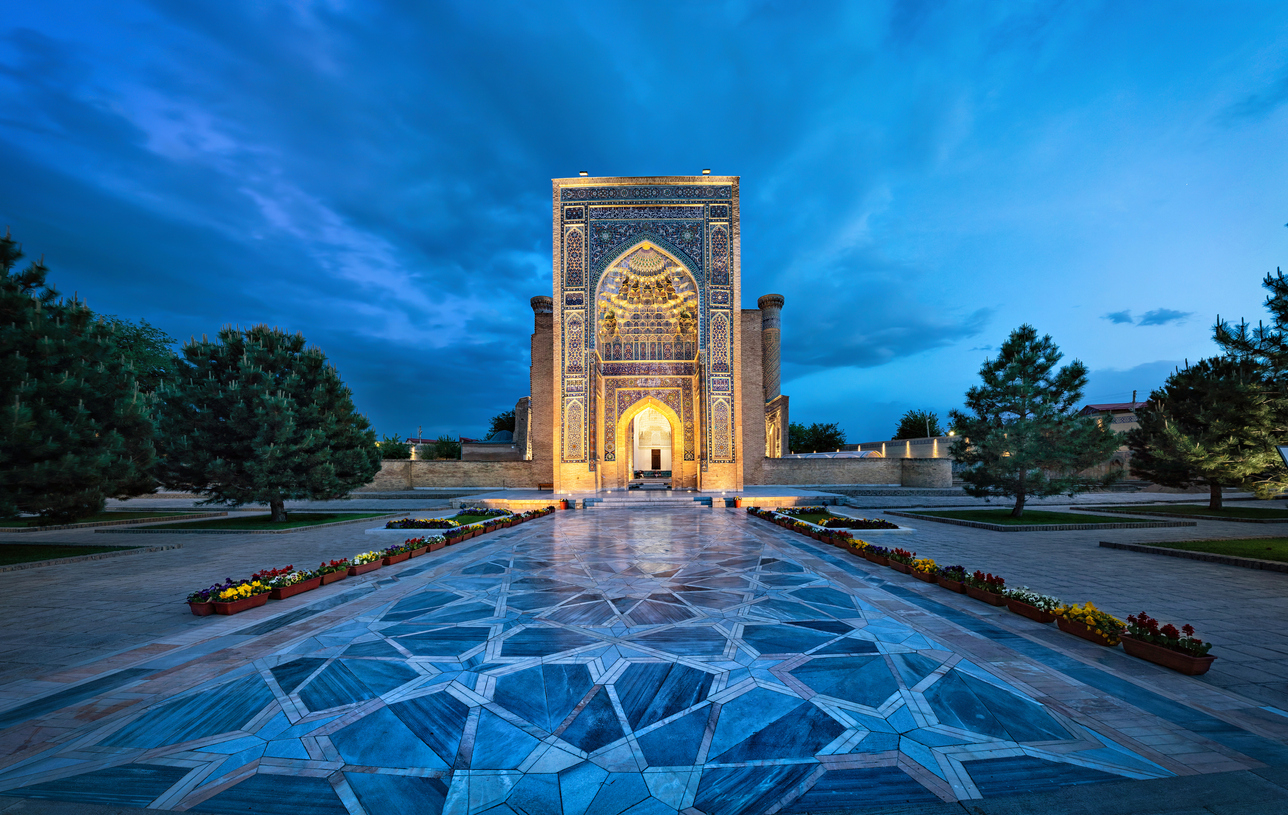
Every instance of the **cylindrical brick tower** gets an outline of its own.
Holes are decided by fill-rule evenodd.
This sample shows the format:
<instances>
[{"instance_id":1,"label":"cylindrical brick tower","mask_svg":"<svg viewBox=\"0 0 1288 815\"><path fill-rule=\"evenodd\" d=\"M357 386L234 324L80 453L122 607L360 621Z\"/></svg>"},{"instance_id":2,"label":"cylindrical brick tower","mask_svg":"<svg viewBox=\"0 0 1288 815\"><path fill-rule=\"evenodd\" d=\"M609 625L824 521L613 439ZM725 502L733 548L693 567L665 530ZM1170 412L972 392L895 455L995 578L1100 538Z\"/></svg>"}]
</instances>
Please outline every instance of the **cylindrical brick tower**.
<instances>
[{"instance_id":1,"label":"cylindrical brick tower","mask_svg":"<svg viewBox=\"0 0 1288 815\"><path fill-rule=\"evenodd\" d=\"M758 299L757 304L762 313L762 354L764 399L767 403L779 396L781 384L780 361L781 310L785 301L781 294L766 294Z\"/></svg>"}]
</instances>

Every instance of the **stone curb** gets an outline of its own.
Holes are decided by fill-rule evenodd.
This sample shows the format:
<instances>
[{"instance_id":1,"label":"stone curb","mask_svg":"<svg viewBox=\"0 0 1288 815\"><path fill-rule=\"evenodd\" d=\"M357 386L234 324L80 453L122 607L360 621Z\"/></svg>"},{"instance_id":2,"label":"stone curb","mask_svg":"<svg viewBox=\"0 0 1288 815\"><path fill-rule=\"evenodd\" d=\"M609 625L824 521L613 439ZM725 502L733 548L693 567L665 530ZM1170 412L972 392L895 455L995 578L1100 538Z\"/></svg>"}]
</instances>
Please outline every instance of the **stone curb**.
<instances>
[{"instance_id":1,"label":"stone curb","mask_svg":"<svg viewBox=\"0 0 1288 815\"><path fill-rule=\"evenodd\" d=\"M1096 511L1120 514L1133 514L1201 520L1259 524L1288 524L1288 518L1266 519L1240 518L1206 515L1184 514L1150 510L1137 510L1118 508L1097 508Z\"/></svg>"},{"instance_id":2,"label":"stone curb","mask_svg":"<svg viewBox=\"0 0 1288 815\"><path fill-rule=\"evenodd\" d=\"M95 529L98 534L205 534L223 535L236 534L265 535L288 534L351 524L364 523L381 518L393 517L405 513L374 513L368 517L297 527L292 529L276 530L196 529L157 528L143 529Z\"/></svg>"},{"instance_id":3,"label":"stone curb","mask_svg":"<svg viewBox=\"0 0 1288 815\"><path fill-rule=\"evenodd\" d=\"M1176 549L1141 544L1100 541L1100 547L1189 559L1259 570L1288 573L1288 563L1282 562L1196 551ZM1204 541L1175 541L1179 543L1202 542Z\"/></svg>"},{"instance_id":4,"label":"stone curb","mask_svg":"<svg viewBox=\"0 0 1288 815\"><path fill-rule=\"evenodd\" d=\"M178 513L161 517L105 521L30 527L0 527L0 534L76 530L97 527L120 526L125 525L170 522L182 520L195 520L225 516L229 513L224 511L199 513Z\"/></svg>"},{"instance_id":5,"label":"stone curb","mask_svg":"<svg viewBox=\"0 0 1288 815\"><path fill-rule=\"evenodd\" d=\"M145 547L138 547L112 552L107 552L15 564L0 566L0 573L18 571L48 566L97 560L135 554L148 553L182 548L182 544L176 543Z\"/></svg>"},{"instance_id":6,"label":"stone curb","mask_svg":"<svg viewBox=\"0 0 1288 815\"><path fill-rule=\"evenodd\" d=\"M1151 521L1111 523L1061 524L1010 525L995 524L896 511L885 509L884 514L1002 532L1011 532L1030 531L1034 532L1059 531L1096 530L1198 526L1196 521Z\"/></svg>"}]
</instances>

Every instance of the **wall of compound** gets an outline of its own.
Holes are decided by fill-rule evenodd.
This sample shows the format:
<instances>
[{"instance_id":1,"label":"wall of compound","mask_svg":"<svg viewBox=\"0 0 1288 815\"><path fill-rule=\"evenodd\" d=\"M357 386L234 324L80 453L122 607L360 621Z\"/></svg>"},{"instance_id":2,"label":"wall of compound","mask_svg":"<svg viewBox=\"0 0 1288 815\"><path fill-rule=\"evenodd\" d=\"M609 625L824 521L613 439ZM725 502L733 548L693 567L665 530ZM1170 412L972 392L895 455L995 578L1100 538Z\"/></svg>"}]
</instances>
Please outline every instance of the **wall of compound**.
<instances>
[{"instance_id":1,"label":"wall of compound","mask_svg":"<svg viewBox=\"0 0 1288 815\"><path fill-rule=\"evenodd\" d=\"M534 488L538 487L537 474L531 461L471 461L449 460L386 460L374 480L360 491L386 491L407 490L419 487L480 487L503 488Z\"/></svg>"},{"instance_id":2,"label":"wall of compound","mask_svg":"<svg viewBox=\"0 0 1288 815\"><path fill-rule=\"evenodd\" d=\"M947 459L900 459L896 458L836 459L817 459L765 458L761 463L762 483L776 485L825 485L829 484L896 485L907 487L947 488L952 486L951 462Z\"/></svg>"},{"instance_id":3,"label":"wall of compound","mask_svg":"<svg viewBox=\"0 0 1288 815\"><path fill-rule=\"evenodd\" d=\"M741 409L741 444L744 484L762 483L763 477L761 465L765 448L765 411L763 395L762 338L761 314L759 309L743 309L741 313L741 344L742 354L740 363L742 392Z\"/></svg>"}]
</instances>

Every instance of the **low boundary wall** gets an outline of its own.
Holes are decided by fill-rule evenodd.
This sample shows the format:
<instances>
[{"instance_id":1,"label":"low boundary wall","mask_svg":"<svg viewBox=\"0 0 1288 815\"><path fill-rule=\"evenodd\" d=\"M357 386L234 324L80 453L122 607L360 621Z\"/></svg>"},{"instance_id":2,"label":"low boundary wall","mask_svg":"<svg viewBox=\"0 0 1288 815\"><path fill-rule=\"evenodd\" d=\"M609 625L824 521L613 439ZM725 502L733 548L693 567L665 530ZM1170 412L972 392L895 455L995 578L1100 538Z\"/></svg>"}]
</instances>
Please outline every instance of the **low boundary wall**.
<instances>
[{"instance_id":1,"label":"low boundary wall","mask_svg":"<svg viewBox=\"0 0 1288 815\"><path fill-rule=\"evenodd\" d=\"M380 471L372 482L357 492L407 490L419 487L439 488L452 487L518 488L534 489L538 486L531 461L396 460L384 460Z\"/></svg>"},{"instance_id":2,"label":"low boundary wall","mask_svg":"<svg viewBox=\"0 0 1288 815\"><path fill-rule=\"evenodd\" d=\"M831 459L823 458L813 459L765 458L762 464L763 483L775 485L860 485L865 484L891 486L930 488L948 488L952 486L951 459L877 458Z\"/></svg>"}]
</instances>

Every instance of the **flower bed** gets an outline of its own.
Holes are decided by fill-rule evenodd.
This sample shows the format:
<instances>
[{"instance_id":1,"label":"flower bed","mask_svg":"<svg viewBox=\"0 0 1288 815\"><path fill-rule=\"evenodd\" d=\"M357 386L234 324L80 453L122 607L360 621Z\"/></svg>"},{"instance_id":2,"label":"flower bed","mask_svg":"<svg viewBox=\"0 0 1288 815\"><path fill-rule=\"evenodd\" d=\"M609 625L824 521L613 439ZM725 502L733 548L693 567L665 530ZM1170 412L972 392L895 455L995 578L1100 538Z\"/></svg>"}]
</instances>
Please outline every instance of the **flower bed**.
<instances>
[{"instance_id":1,"label":"flower bed","mask_svg":"<svg viewBox=\"0 0 1288 815\"><path fill-rule=\"evenodd\" d=\"M314 570L295 570L292 565L257 571L248 579L238 581L228 578L224 582L191 593L187 599L191 612L197 616L234 613L266 603L268 599L284 599L315 588L399 562L463 539L467 533L470 537L520 522L550 515L556 510L551 505L539 510L531 510L516 516L506 511L482 508L463 508L473 515L486 515L489 520L463 526L453 523L445 535L458 535L454 541L439 535L408 538L402 544L390 547L380 552L366 552L352 558L324 561Z\"/></svg>"},{"instance_id":2,"label":"flower bed","mask_svg":"<svg viewBox=\"0 0 1288 815\"><path fill-rule=\"evenodd\" d=\"M1001 576L977 570L966 578L965 584L966 594L974 599L996 606L1002 606L1006 604L1006 598L1003 593L1005 589L1005 581Z\"/></svg>"},{"instance_id":3,"label":"flower bed","mask_svg":"<svg viewBox=\"0 0 1288 815\"><path fill-rule=\"evenodd\" d=\"M1179 630L1170 623L1160 627L1159 622L1143 612L1139 615L1128 615L1126 629L1121 636L1123 647L1128 654L1148 660L1188 675L1197 675L1207 672L1216 657L1208 655L1211 645L1196 637L1194 628L1187 623Z\"/></svg>"},{"instance_id":4,"label":"flower bed","mask_svg":"<svg viewBox=\"0 0 1288 815\"><path fill-rule=\"evenodd\" d=\"M957 565L938 568L937 581L939 586L955 593L965 593L965 581L967 577L967 572L964 566Z\"/></svg>"},{"instance_id":5,"label":"flower bed","mask_svg":"<svg viewBox=\"0 0 1288 815\"><path fill-rule=\"evenodd\" d=\"M1098 644L1111 647L1118 645L1124 626L1124 622L1095 607L1093 603L1088 602L1082 605L1064 605L1053 611L1057 618L1056 623L1062 630Z\"/></svg>"},{"instance_id":6,"label":"flower bed","mask_svg":"<svg viewBox=\"0 0 1288 815\"><path fill-rule=\"evenodd\" d=\"M1040 594L1031 590L1027 586L1016 589L1005 590L1006 604L1010 611L1040 623L1048 624L1056 620L1055 610L1064 605L1063 601L1053 596Z\"/></svg>"},{"instance_id":7,"label":"flower bed","mask_svg":"<svg viewBox=\"0 0 1288 815\"><path fill-rule=\"evenodd\" d=\"M449 529L459 527L459 523L451 519L443 518L423 518L413 519L409 517L400 519L387 521L385 529Z\"/></svg>"}]
</instances>

